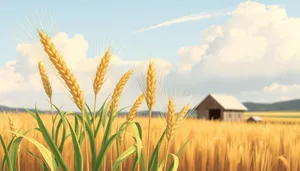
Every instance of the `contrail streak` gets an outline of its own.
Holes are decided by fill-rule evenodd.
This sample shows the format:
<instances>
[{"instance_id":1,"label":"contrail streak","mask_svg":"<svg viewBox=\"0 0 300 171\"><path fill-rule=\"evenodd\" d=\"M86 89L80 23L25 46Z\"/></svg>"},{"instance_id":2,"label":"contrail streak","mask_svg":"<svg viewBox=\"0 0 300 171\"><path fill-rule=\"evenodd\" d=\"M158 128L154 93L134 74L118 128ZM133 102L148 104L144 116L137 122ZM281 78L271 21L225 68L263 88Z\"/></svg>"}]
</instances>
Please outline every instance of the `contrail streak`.
<instances>
[{"instance_id":1,"label":"contrail streak","mask_svg":"<svg viewBox=\"0 0 300 171\"><path fill-rule=\"evenodd\" d=\"M172 20L162 22L162 23L152 26L151 26L137 30L136 32L143 32L148 31L162 27L166 27L171 25L186 22L191 21L195 21L207 19L213 18L221 16L226 16L232 14L231 12L223 12L221 13L213 13L197 15L185 16Z\"/></svg>"}]
</instances>

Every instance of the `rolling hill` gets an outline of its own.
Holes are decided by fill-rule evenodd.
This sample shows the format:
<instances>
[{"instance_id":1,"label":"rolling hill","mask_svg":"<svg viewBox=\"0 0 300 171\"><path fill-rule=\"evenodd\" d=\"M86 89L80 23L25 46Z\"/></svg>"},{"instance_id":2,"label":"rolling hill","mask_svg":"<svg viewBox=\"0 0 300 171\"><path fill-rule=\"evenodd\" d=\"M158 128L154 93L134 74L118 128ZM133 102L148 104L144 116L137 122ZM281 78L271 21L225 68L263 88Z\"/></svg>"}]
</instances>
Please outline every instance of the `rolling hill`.
<instances>
[{"instance_id":1,"label":"rolling hill","mask_svg":"<svg viewBox=\"0 0 300 171\"><path fill-rule=\"evenodd\" d=\"M272 103L263 103L247 102L242 103L247 107L249 111L300 111L300 99L294 99L296 100L291 100L278 102Z\"/></svg>"},{"instance_id":2,"label":"rolling hill","mask_svg":"<svg viewBox=\"0 0 300 171\"><path fill-rule=\"evenodd\" d=\"M300 111L300 99L294 99L296 100L291 100L278 102L272 103L263 103L247 102L242 103L247 107L249 112L262 111ZM3 112L22 112L22 113L26 112L26 110L22 108L14 108L0 105L0 113ZM140 111L139 114L145 116L143 115L148 115L148 111ZM153 111L153 115L159 115L159 112L157 111ZM44 112L50 113L50 111L43 111L39 110L40 113L46 113ZM121 115L127 114L126 113L126 112L122 112ZM27 110L34 111L34 109L33 109L29 109Z\"/></svg>"}]
</instances>

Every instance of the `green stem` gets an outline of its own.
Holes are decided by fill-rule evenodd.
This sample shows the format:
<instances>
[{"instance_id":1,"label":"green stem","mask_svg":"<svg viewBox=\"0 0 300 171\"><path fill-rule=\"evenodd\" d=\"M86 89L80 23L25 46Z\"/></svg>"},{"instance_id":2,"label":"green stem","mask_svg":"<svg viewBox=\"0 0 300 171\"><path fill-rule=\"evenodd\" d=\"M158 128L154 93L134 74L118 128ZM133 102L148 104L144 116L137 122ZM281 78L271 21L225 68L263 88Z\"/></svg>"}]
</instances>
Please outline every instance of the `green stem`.
<instances>
[{"instance_id":1,"label":"green stem","mask_svg":"<svg viewBox=\"0 0 300 171\"><path fill-rule=\"evenodd\" d=\"M50 102L50 108L52 120L52 139L53 141L55 137L54 132L54 123L55 125L54 121L53 110L52 102L52 98L49 98Z\"/></svg>"},{"instance_id":2,"label":"green stem","mask_svg":"<svg viewBox=\"0 0 300 171\"><path fill-rule=\"evenodd\" d=\"M150 142L151 130L150 132L151 128L151 123L152 109L150 109L149 112L148 128L148 132L147 145L147 152L146 165L147 169L148 168L150 153Z\"/></svg>"},{"instance_id":3,"label":"green stem","mask_svg":"<svg viewBox=\"0 0 300 171\"><path fill-rule=\"evenodd\" d=\"M89 171L89 159L88 144L86 131L85 122L85 118L86 120L84 109L84 107L81 112L82 112L83 129L84 133L85 144L86 158L86 170Z\"/></svg>"},{"instance_id":4,"label":"green stem","mask_svg":"<svg viewBox=\"0 0 300 171\"><path fill-rule=\"evenodd\" d=\"M95 93L94 100L94 109L93 122L93 129L95 133L95 125L96 111L96 104L97 96Z\"/></svg>"},{"instance_id":5,"label":"green stem","mask_svg":"<svg viewBox=\"0 0 300 171\"><path fill-rule=\"evenodd\" d=\"M163 171L166 171L168 158L169 150L170 146L170 142L168 139L167 144L167 150L165 158L165 166L162 168L164 168Z\"/></svg>"}]
</instances>

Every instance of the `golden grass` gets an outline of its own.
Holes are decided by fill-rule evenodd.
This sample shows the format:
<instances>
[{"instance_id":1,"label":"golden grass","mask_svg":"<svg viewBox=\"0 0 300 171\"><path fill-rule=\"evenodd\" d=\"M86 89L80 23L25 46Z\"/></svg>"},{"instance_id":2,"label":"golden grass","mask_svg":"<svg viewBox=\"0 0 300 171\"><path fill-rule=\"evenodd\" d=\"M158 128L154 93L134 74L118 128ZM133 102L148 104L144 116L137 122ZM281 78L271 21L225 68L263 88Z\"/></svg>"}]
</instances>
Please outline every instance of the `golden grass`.
<instances>
[{"instance_id":1,"label":"golden grass","mask_svg":"<svg viewBox=\"0 0 300 171\"><path fill-rule=\"evenodd\" d=\"M208 170L233 170L238 169L243 171L264 170L284 171L286 167L290 167L290 171L296 171L300 169L300 159L299 155L300 149L300 125L262 124L233 123L204 121L192 119L187 119L178 130L174 137L175 141L170 144L170 153L176 153L186 140L192 138L186 147L180 158L179 170L199 171ZM26 148L35 153L39 154L37 149L28 141L24 140L21 148L20 157L27 160L21 160L20 163L22 170L33 170L37 171L41 170L37 160L26 151ZM14 126L19 129L22 125L22 131L37 127L36 122L29 114L12 114L7 114L14 122ZM162 118L153 118L151 133L151 145L150 149L153 150L156 143L164 129L165 120ZM63 156L70 170L74 170L73 159L74 153L71 138L67 138L63 152ZM7 144L11 138L11 134L4 131L11 129L4 114L0 114L1 121L0 130ZM41 134L34 130L27 134L47 147ZM141 125L145 136L148 132L147 127L147 118L135 118ZM48 128L52 126L50 115L41 115L42 118ZM123 163L123 168L131 168L135 156L131 156L128 160ZM112 155L113 160L117 158L117 153L116 146L112 146L112 151L108 151L108 157ZM124 150L132 145L132 139L127 137L124 141ZM160 161L166 156L163 150L160 154ZM97 136L98 145L100 146L102 135ZM0 152L0 162L3 158L3 150L1 147ZM166 149L166 140L161 148ZM120 121L125 121L126 117L117 119ZM71 123L74 123L73 117L69 117ZM110 163L110 159L107 162L107 170ZM113 130L116 129L116 124L113 124ZM147 139L143 138L143 143L146 143ZM132 131L130 126L128 132Z\"/></svg>"}]
</instances>

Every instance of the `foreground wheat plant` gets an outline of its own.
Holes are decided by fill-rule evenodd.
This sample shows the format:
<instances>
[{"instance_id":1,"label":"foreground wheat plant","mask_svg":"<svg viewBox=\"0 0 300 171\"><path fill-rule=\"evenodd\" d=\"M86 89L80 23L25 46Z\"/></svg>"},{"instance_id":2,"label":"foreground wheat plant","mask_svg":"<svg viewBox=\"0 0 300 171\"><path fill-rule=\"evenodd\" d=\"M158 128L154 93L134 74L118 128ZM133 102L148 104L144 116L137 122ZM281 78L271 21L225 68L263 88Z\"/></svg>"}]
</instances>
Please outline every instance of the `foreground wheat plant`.
<instances>
[{"instance_id":1,"label":"foreground wheat plant","mask_svg":"<svg viewBox=\"0 0 300 171\"><path fill-rule=\"evenodd\" d=\"M93 120L95 120L96 110L96 106L97 96L104 82L104 78L105 74L107 71L108 66L111 58L111 55L110 50L107 50L100 63L97 69L96 75L93 83L94 97L94 111ZM95 132L95 123L94 121L93 128Z\"/></svg>"},{"instance_id":2,"label":"foreground wheat plant","mask_svg":"<svg viewBox=\"0 0 300 171\"><path fill-rule=\"evenodd\" d=\"M42 62L40 60L38 63L38 67L40 75L42 82L45 92L47 95L49 99L50 104L50 108L52 117L52 139L54 139L54 122L55 122L53 114L52 97L52 88L49 80L48 75L44 66Z\"/></svg>"},{"instance_id":3,"label":"foreground wheat plant","mask_svg":"<svg viewBox=\"0 0 300 171\"><path fill-rule=\"evenodd\" d=\"M82 116L82 120L83 126L84 136L86 136L85 129L85 112L84 110L85 102L84 98L83 93L75 77L67 66L65 62L62 57L56 49L49 36L48 36L43 32L39 31L40 41L42 44L44 48L44 50L47 54L49 58L49 59L55 67L61 77L65 83L70 93L73 97L73 99L79 110L81 110ZM86 137L85 145L86 155L87 160L88 158L88 142ZM88 171L89 169L88 162L86 162L87 168Z\"/></svg>"},{"instance_id":4,"label":"foreground wheat plant","mask_svg":"<svg viewBox=\"0 0 300 171\"><path fill-rule=\"evenodd\" d=\"M119 109L119 101L125 87L133 72L132 68L124 73L116 85L111 96L107 97L104 102L98 110L96 105L97 97L101 88L104 83L104 79L108 66L111 57L110 50L107 50L98 67L95 78L93 82L94 98L94 108L93 112L85 101L84 95L74 75L68 67L49 36L42 31L38 31L40 42L43 46L49 60L58 73L60 78L64 83L68 91L72 96L72 100L80 111L80 113L72 112L64 112L52 103L52 91L48 76L42 62L38 62L38 66L43 86L46 93L50 101L52 117L53 117L52 107L56 108L57 114L52 121L52 134L50 134L37 109L33 112L28 110L27 112L31 115L36 122L38 127L21 133L15 129L14 124L9 120L11 129L8 131L14 135L7 146L0 134L0 140L5 155L2 161L3 169L7 167L9 171L20 170L19 163L18 168L14 165L19 157L20 151L19 145L23 139L34 145L38 150L39 154L29 150L26 151L39 162L42 169L46 171L69 171L70 166L66 162L67 159L63 157L63 152L66 142L72 144L67 148L73 148L72 152L73 164L72 170L79 171L122 170L124 162L134 156L133 168L126 168L126 170L141 170L146 171L157 170L161 171L167 169L167 162L168 156L172 156L173 160L169 168L170 171L174 171L178 169L179 161L179 156L186 144L181 147L176 155L170 153L169 146L175 130L183 119L188 107L183 108L176 119L173 101L169 101L169 111L167 125L166 129L161 135L155 147L154 151L150 154L150 150L151 117L156 98L156 75L154 65L150 62L147 74L147 90L138 97L132 106L124 122L119 125L115 132L112 129L120 113L124 109ZM139 122L135 121L140 106L145 99L149 110L147 142L147 155L144 154L142 140L144 130ZM27 136L27 133L34 131L40 133L47 146L43 145L40 140ZM113 158L113 144L117 145L117 158ZM130 143L125 145L130 147L125 149L124 141L125 136L132 140ZM165 150L160 147L166 137L168 148ZM166 157L162 162L159 156L162 152L166 153ZM58 117L58 123L54 123ZM83 141L85 146L81 148ZM110 160L105 160L109 157Z\"/></svg>"},{"instance_id":5,"label":"foreground wheat plant","mask_svg":"<svg viewBox=\"0 0 300 171\"><path fill-rule=\"evenodd\" d=\"M148 70L147 73L147 77L146 94L146 100L149 112L148 127L147 145L147 153L146 161L150 161L149 160L150 152L150 146L151 128L151 123L152 111L155 104L156 96L156 73L155 71L153 62L151 61L149 64ZM149 166L148 162L147 162L146 166L148 167Z\"/></svg>"}]
</instances>

